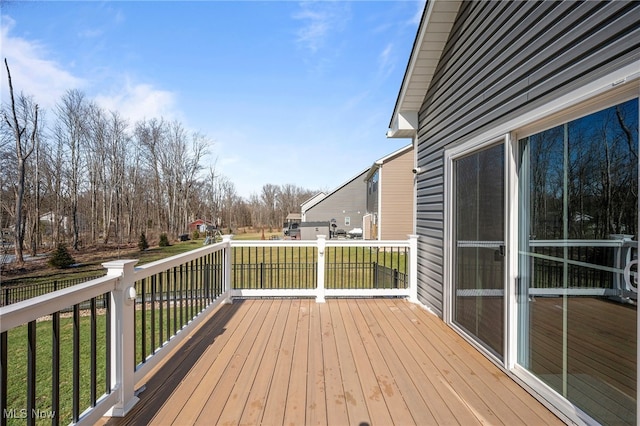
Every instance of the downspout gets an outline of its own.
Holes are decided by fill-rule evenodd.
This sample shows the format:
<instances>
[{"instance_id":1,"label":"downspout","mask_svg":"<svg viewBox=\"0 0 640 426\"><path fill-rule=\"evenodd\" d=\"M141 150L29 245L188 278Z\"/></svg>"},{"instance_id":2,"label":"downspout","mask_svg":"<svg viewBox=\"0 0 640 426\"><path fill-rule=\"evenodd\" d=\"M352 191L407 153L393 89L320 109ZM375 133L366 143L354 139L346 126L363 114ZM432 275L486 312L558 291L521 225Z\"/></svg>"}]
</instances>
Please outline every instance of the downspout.
<instances>
[{"instance_id":1,"label":"downspout","mask_svg":"<svg viewBox=\"0 0 640 426\"><path fill-rule=\"evenodd\" d=\"M412 205L412 234L417 236L417 186L419 175L421 171L418 165L418 143L417 132L412 136L413 154L414 166L413 170L414 177L413 182Z\"/></svg>"}]
</instances>

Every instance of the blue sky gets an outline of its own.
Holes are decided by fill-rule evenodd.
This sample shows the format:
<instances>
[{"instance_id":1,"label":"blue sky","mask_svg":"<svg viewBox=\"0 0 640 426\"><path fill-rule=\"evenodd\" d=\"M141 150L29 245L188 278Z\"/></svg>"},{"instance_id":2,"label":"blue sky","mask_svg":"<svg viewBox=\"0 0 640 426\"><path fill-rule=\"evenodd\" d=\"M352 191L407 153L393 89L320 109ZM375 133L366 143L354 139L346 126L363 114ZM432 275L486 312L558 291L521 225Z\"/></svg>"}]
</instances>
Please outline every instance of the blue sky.
<instances>
[{"instance_id":1,"label":"blue sky","mask_svg":"<svg viewBox=\"0 0 640 426\"><path fill-rule=\"evenodd\" d=\"M1 52L10 65L15 90L30 95L44 108L51 110L67 89L78 89L107 109L118 111L132 123L142 118L161 117L178 120L187 128L201 132L212 140L204 167L213 166L232 181L241 197L260 192L263 184L293 184L309 189L334 189L386 155L411 142L405 139L387 139L385 135L414 41L425 1L390 1L228 1L216 1L2 2ZM2 66L2 101L7 102L6 70Z\"/></svg>"}]
</instances>

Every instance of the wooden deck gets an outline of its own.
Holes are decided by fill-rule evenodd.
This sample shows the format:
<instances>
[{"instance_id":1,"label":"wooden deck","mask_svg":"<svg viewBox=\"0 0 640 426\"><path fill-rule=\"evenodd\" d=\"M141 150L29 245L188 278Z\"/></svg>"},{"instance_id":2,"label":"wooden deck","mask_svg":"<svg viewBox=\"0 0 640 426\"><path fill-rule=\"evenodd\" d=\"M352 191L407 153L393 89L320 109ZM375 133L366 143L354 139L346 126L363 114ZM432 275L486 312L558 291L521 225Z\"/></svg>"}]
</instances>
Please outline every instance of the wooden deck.
<instances>
[{"instance_id":1,"label":"wooden deck","mask_svg":"<svg viewBox=\"0 0 640 426\"><path fill-rule=\"evenodd\" d=\"M560 420L437 318L416 305L397 299L329 300L323 305L311 300L237 300L233 305L223 305L165 362L140 383L146 389L139 395L140 401L125 418L105 418L103 424L114 425L138 424L275 425L418 425L481 424L530 425L563 424Z\"/></svg>"}]
</instances>

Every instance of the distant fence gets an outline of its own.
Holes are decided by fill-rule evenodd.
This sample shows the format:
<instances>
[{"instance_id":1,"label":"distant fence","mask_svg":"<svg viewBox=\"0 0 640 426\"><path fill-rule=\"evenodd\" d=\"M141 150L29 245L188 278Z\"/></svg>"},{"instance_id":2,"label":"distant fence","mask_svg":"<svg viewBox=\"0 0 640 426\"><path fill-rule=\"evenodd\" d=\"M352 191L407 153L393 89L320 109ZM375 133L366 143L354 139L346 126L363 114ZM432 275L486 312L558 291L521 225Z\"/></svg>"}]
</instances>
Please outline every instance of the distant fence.
<instances>
[{"instance_id":1,"label":"distant fence","mask_svg":"<svg viewBox=\"0 0 640 426\"><path fill-rule=\"evenodd\" d=\"M56 280L39 283L12 285L3 285L0 289L0 306L5 306L65 288L95 279L104 276L104 272L86 277L63 280Z\"/></svg>"}]
</instances>

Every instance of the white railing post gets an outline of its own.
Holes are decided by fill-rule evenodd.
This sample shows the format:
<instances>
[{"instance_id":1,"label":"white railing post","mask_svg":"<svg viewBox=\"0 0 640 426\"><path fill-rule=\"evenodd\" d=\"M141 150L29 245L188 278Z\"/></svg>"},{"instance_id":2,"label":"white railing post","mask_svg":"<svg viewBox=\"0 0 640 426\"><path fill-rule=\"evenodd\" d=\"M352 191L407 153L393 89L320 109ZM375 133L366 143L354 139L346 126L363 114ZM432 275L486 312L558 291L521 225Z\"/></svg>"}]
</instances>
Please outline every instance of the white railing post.
<instances>
[{"instance_id":1,"label":"white railing post","mask_svg":"<svg viewBox=\"0 0 640 426\"><path fill-rule=\"evenodd\" d=\"M109 416L122 417L140 400L135 396L135 356L134 325L136 292L135 287L135 272L134 268L138 260L117 260L101 264L108 270L106 275L119 277L115 289L111 294L112 313L111 318L111 381L114 391L118 396L118 402L105 414Z\"/></svg>"},{"instance_id":2,"label":"white railing post","mask_svg":"<svg viewBox=\"0 0 640 426\"><path fill-rule=\"evenodd\" d=\"M232 235L224 235L222 238L222 242L225 243L224 256L224 292L227 292L228 296L225 303L233 303L231 283L232 261L232 248L231 243Z\"/></svg>"},{"instance_id":3,"label":"white railing post","mask_svg":"<svg viewBox=\"0 0 640 426\"><path fill-rule=\"evenodd\" d=\"M316 303L325 303L325 259L326 235L317 235L318 256L317 269L317 287L316 285L317 292L316 299Z\"/></svg>"},{"instance_id":4,"label":"white railing post","mask_svg":"<svg viewBox=\"0 0 640 426\"><path fill-rule=\"evenodd\" d=\"M410 257L409 262L409 288L410 292L409 301L414 303L418 303L417 290L417 282L418 284L417 275L417 264L418 266L417 257L417 247L418 235L408 235L409 239L409 252Z\"/></svg>"}]
</instances>

